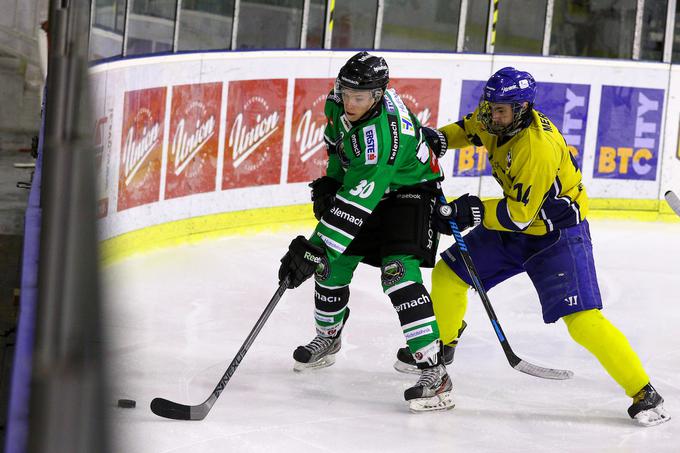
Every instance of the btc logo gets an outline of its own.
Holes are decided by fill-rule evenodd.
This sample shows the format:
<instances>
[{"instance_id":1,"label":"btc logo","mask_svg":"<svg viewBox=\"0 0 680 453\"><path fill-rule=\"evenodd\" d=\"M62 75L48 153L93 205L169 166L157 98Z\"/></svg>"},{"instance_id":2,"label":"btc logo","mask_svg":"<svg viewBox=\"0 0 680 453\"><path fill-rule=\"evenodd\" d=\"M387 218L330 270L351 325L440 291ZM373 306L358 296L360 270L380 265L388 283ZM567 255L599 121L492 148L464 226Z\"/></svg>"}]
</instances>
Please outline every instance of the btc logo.
<instances>
[{"instance_id":1,"label":"btc logo","mask_svg":"<svg viewBox=\"0 0 680 453\"><path fill-rule=\"evenodd\" d=\"M653 159L653 154L649 149L645 148L636 149L628 147L622 147L616 148L605 146L600 147L598 166L598 172L601 174L616 173L618 168L618 173L622 175L628 174L631 166L634 173L638 175L644 175L650 172L654 167L647 162Z\"/></svg>"}]
</instances>

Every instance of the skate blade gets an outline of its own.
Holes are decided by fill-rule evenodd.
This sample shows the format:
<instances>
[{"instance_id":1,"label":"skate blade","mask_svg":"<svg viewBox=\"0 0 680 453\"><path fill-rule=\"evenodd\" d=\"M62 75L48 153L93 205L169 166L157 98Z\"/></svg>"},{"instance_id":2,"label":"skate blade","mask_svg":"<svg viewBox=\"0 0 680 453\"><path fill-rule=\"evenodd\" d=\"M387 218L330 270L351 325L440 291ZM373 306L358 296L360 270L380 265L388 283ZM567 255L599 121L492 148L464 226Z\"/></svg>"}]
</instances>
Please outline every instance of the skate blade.
<instances>
[{"instance_id":1,"label":"skate blade","mask_svg":"<svg viewBox=\"0 0 680 453\"><path fill-rule=\"evenodd\" d=\"M335 362L335 354L330 354L315 362L309 363L304 363L295 361L293 370L297 372L301 372L316 369L324 368L333 365Z\"/></svg>"},{"instance_id":2,"label":"skate blade","mask_svg":"<svg viewBox=\"0 0 680 453\"><path fill-rule=\"evenodd\" d=\"M409 405L410 411L416 413L451 409L456 405L450 396L450 392L444 392L436 396L428 398L421 398L410 400Z\"/></svg>"},{"instance_id":3,"label":"skate blade","mask_svg":"<svg viewBox=\"0 0 680 453\"><path fill-rule=\"evenodd\" d=\"M648 410L642 411L635 416L635 420L641 425L645 427L649 427L658 425L670 420L671 418L670 414L664 409L662 405L656 407Z\"/></svg>"},{"instance_id":4,"label":"skate blade","mask_svg":"<svg viewBox=\"0 0 680 453\"><path fill-rule=\"evenodd\" d=\"M407 374L412 374L419 375L423 372L421 370L417 368L417 366L407 364L398 360L394 363L394 369L399 372Z\"/></svg>"}]
</instances>

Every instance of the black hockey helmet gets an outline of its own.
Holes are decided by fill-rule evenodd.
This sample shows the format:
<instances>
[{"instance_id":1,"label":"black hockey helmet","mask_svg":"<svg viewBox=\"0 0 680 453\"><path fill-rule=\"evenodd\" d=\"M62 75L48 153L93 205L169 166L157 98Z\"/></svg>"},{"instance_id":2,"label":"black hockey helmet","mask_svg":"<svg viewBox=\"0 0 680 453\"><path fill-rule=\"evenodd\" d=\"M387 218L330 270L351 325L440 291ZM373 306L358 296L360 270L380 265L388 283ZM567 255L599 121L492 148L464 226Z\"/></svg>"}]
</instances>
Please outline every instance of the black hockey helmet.
<instances>
[{"instance_id":1,"label":"black hockey helmet","mask_svg":"<svg viewBox=\"0 0 680 453\"><path fill-rule=\"evenodd\" d=\"M336 94L340 96L342 88L358 90L381 90L380 96L387 86L389 81L389 70L384 58L372 55L363 50L351 57L340 70L335 85Z\"/></svg>"}]
</instances>

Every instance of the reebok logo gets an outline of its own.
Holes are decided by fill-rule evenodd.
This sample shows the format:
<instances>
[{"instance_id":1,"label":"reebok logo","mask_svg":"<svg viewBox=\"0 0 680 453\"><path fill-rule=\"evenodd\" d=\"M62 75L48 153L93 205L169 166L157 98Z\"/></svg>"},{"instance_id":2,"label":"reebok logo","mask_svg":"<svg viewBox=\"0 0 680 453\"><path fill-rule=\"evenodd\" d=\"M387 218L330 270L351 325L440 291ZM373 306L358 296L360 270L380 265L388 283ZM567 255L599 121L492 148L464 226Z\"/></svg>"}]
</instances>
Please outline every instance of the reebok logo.
<instances>
[{"instance_id":1,"label":"reebok logo","mask_svg":"<svg viewBox=\"0 0 680 453\"><path fill-rule=\"evenodd\" d=\"M304 259L308 261L314 262L314 263L318 264L321 262L321 258L320 256L316 256L311 253L307 251L304 254Z\"/></svg>"},{"instance_id":2,"label":"reebok logo","mask_svg":"<svg viewBox=\"0 0 680 453\"><path fill-rule=\"evenodd\" d=\"M400 193L402 194L397 194L397 198L400 199L420 199L422 198L420 194L410 193Z\"/></svg>"}]
</instances>

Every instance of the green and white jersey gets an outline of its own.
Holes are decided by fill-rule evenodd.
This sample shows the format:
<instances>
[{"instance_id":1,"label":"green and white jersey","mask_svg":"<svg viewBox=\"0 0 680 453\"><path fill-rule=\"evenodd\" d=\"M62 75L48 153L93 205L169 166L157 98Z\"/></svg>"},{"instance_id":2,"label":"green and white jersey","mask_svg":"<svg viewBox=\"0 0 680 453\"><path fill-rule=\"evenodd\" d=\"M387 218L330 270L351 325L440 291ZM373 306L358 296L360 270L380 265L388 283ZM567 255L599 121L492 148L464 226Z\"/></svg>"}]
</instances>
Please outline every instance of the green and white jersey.
<instances>
[{"instance_id":1,"label":"green and white jersey","mask_svg":"<svg viewBox=\"0 0 680 453\"><path fill-rule=\"evenodd\" d=\"M332 91L327 98L325 108L327 120L325 139L334 145L335 153L329 153L327 175L343 183L337 194L335 204L319 221L311 240L320 245L325 244L330 261L343 254L385 194L405 187L414 186L427 181L435 181L443 178L436 156L428 148L419 131L420 123L392 88L385 92L382 103L369 119L353 125L345 115L342 101Z\"/></svg>"}]
</instances>

